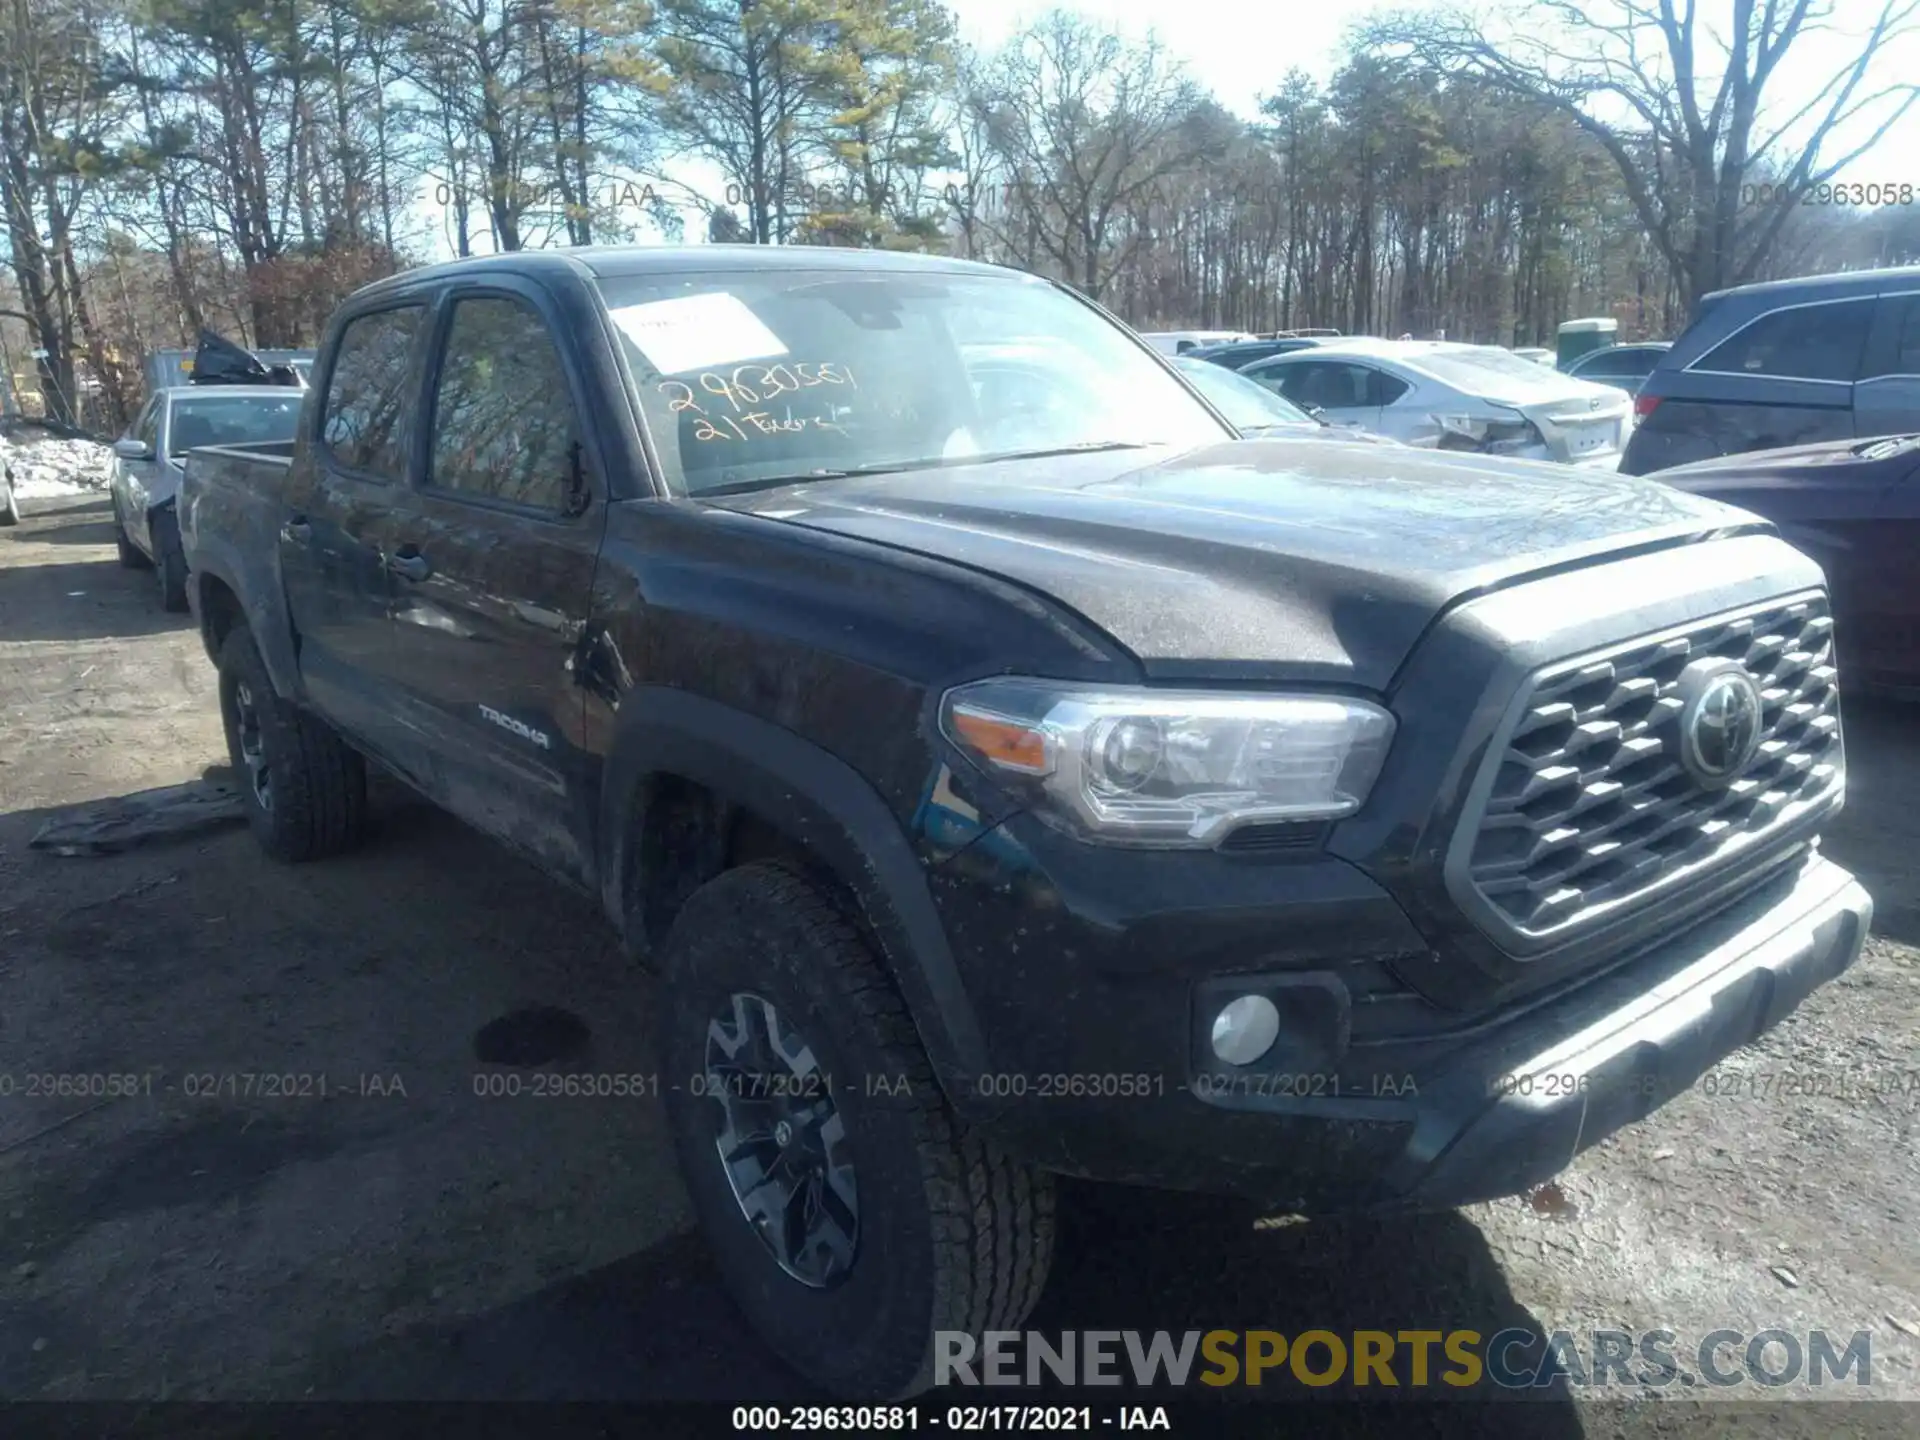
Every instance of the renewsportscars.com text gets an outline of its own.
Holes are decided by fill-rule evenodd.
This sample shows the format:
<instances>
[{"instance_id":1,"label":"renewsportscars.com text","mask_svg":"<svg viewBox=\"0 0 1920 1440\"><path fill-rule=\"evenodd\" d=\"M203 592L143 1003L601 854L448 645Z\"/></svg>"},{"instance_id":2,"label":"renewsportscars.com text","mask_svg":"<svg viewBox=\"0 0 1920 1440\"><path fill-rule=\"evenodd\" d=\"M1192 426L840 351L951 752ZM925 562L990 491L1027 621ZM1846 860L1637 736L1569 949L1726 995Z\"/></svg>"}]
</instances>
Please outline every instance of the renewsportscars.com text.
<instances>
[{"instance_id":1,"label":"renewsportscars.com text","mask_svg":"<svg viewBox=\"0 0 1920 1440\"><path fill-rule=\"evenodd\" d=\"M936 1334L935 1384L945 1386L1082 1385L1440 1387L1466 1389L1487 1383L1513 1390L1565 1384L1583 1387L1750 1386L1871 1385L1871 1333L1714 1330L1686 1343L1672 1330L1537 1331L1510 1327L1487 1334L1471 1330L1309 1330L1290 1335L1271 1330L988 1332L978 1340L963 1331Z\"/></svg>"}]
</instances>

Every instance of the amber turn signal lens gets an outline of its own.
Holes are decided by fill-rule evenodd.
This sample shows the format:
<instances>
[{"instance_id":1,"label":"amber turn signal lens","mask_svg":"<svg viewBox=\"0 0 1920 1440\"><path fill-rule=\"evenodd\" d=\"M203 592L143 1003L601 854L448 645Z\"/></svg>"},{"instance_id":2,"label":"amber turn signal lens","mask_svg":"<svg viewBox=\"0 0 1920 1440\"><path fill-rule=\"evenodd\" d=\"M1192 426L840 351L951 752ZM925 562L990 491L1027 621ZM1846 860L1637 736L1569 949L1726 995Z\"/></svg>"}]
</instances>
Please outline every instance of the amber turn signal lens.
<instances>
[{"instance_id":1,"label":"amber turn signal lens","mask_svg":"<svg viewBox=\"0 0 1920 1440\"><path fill-rule=\"evenodd\" d=\"M1052 768L1051 746L1045 734L1027 725L963 706L955 706L951 713L951 723L956 738L979 757L1001 768L1037 775L1048 774Z\"/></svg>"}]
</instances>

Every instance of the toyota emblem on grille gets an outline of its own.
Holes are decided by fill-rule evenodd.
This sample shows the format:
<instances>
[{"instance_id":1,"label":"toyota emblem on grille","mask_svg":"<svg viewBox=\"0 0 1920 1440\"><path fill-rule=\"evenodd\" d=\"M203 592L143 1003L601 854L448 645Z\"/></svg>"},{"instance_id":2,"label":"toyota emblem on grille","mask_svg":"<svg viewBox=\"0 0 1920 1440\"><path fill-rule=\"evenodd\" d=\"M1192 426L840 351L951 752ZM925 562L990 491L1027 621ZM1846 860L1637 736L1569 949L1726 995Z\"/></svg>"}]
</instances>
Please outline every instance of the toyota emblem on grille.
<instances>
[{"instance_id":1,"label":"toyota emblem on grille","mask_svg":"<svg viewBox=\"0 0 1920 1440\"><path fill-rule=\"evenodd\" d=\"M1702 785L1718 787L1729 784L1742 773L1755 754L1761 738L1763 708L1760 690L1752 676L1734 661L1711 660L1694 663L1681 676L1681 692L1685 698L1679 720L1681 761L1688 772Z\"/></svg>"}]
</instances>

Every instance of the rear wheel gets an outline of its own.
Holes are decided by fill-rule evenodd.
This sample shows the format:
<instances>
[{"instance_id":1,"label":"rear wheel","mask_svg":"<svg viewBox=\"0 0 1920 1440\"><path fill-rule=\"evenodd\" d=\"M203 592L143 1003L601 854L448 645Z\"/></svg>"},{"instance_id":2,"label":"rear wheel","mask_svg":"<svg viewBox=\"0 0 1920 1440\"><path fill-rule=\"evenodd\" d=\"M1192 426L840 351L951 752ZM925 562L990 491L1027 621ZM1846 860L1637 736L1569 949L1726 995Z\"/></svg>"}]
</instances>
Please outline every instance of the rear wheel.
<instances>
[{"instance_id":1,"label":"rear wheel","mask_svg":"<svg viewBox=\"0 0 1920 1440\"><path fill-rule=\"evenodd\" d=\"M353 848L364 835L367 808L365 761L321 721L279 697L249 632L240 626L229 635L221 649L219 695L230 758L239 778L250 825L260 846L277 861L296 862L322 858Z\"/></svg>"},{"instance_id":2,"label":"rear wheel","mask_svg":"<svg viewBox=\"0 0 1920 1440\"><path fill-rule=\"evenodd\" d=\"M186 591L187 568L176 515L171 511L163 511L152 518L150 528L154 549L154 563L163 609L171 612L186 612L189 607Z\"/></svg>"},{"instance_id":3,"label":"rear wheel","mask_svg":"<svg viewBox=\"0 0 1920 1440\"><path fill-rule=\"evenodd\" d=\"M683 1172L704 1231L734 1298L760 1335L796 1370L824 1388L854 1398L901 1398L933 1383L935 1332L1017 1328L1037 1300L1050 1264L1053 1233L1053 1182L962 1129L944 1100L905 1006L861 934L822 890L777 864L754 864L723 873L688 898L663 948L662 1057L676 1082L665 1095Z\"/></svg>"}]
</instances>

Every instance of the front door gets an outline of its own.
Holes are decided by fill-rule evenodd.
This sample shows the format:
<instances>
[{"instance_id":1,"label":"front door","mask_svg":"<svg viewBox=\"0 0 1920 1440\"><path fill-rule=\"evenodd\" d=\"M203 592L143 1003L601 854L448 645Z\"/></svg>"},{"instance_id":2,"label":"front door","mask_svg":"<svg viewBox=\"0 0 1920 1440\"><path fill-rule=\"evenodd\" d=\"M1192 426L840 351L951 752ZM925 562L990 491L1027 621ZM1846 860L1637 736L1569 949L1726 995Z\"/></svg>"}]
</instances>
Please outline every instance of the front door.
<instances>
[{"instance_id":1,"label":"front door","mask_svg":"<svg viewBox=\"0 0 1920 1440\"><path fill-rule=\"evenodd\" d=\"M581 383L545 314L545 294L529 284L494 281L451 294L436 326L424 475L386 558L394 589L396 671L420 750L415 776L444 805L562 872L587 880L599 767L583 746L584 700L575 673L606 516L597 463L580 422Z\"/></svg>"},{"instance_id":2,"label":"front door","mask_svg":"<svg viewBox=\"0 0 1920 1440\"><path fill-rule=\"evenodd\" d=\"M385 556L396 507L412 503L407 478L418 410L427 308L416 302L373 311L350 318L340 335L309 444L310 463L294 465L279 534L282 571L303 685L317 708L391 759L393 717L382 695L392 671L391 591Z\"/></svg>"},{"instance_id":3,"label":"front door","mask_svg":"<svg viewBox=\"0 0 1920 1440\"><path fill-rule=\"evenodd\" d=\"M128 437L140 441L146 448L146 457L138 459L120 457L116 461L112 500L120 522L128 537L144 552L152 554L147 510L155 469L161 462L161 413L165 399L157 394L150 398L128 433Z\"/></svg>"}]
</instances>

